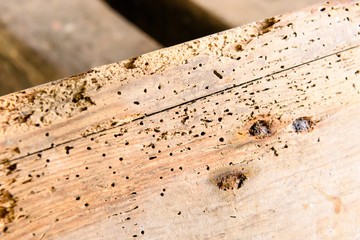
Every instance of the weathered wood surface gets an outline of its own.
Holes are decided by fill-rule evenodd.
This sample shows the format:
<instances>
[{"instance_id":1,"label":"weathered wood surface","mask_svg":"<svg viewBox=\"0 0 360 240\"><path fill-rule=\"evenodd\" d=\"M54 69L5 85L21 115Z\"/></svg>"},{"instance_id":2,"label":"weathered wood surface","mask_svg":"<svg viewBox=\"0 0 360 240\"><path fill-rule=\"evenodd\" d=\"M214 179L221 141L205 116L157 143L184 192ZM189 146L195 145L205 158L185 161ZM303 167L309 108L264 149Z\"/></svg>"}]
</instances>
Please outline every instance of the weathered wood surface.
<instances>
[{"instance_id":1,"label":"weathered wood surface","mask_svg":"<svg viewBox=\"0 0 360 240\"><path fill-rule=\"evenodd\" d=\"M32 56L19 47L16 55L12 50L10 61L18 68L20 72L24 72L25 77L18 77L14 74L4 77L0 76L0 82L4 82L12 87L9 91L1 87L0 95L19 90L86 71L92 67L107 64L139 55L154 50L158 49L162 46L156 42L136 27L114 11L101 0L79 0L75 1L69 0L56 1L40 0L17 0L15 1L0 1L0 21L13 37L32 50ZM44 66L38 66L31 57L45 61ZM29 86L24 79L26 77L30 78L31 83L37 81L37 84ZM9 50L6 45L2 43L0 52ZM50 69L55 69L57 74L49 74ZM38 77L33 80L33 75ZM18 88L19 84L23 88Z\"/></svg>"},{"instance_id":2,"label":"weathered wood surface","mask_svg":"<svg viewBox=\"0 0 360 240\"><path fill-rule=\"evenodd\" d=\"M359 145L360 109L359 85L360 55L360 6L356 0L341 3L332 3L269 19L111 65L95 68L84 74L5 96L0 98L1 122L1 220L3 231L0 236L7 239L127 239L131 238L164 239L359 239L360 210ZM238 189L231 190L232 178L246 179Z\"/></svg>"},{"instance_id":3,"label":"weathered wood surface","mask_svg":"<svg viewBox=\"0 0 360 240\"><path fill-rule=\"evenodd\" d=\"M290 11L300 10L305 7L316 4L324 3L327 1L319 0L306 0L298 1L276 0L189 0L191 1L218 18L225 23L231 26L235 27L255 21L286 13Z\"/></svg>"}]
</instances>

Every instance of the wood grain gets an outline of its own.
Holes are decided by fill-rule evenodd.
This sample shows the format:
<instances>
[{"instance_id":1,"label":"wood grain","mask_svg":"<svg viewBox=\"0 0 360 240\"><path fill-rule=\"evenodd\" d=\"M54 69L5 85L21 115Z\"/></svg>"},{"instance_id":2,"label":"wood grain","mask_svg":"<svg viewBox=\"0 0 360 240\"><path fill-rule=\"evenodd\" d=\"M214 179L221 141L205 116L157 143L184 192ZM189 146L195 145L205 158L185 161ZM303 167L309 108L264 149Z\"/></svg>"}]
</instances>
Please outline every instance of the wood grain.
<instances>
[{"instance_id":1,"label":"wood grain","mask_svg":"<svg viewBox=\"0 0 360 240\"><path fill-rule=\"evenodd\" d=\"M360 8L355 0L341 3L333 3L266 20L115 64L96 68L82 75L1 97L1 146L2 170L0 175L3 215L3 236L10 239L218 239L357 239L360 209L359 151L358 134L360 110L359 81L360 28L358 23ZM239 175L246 178L239 189L237 180Z\"/></svg>"}]
</instances>

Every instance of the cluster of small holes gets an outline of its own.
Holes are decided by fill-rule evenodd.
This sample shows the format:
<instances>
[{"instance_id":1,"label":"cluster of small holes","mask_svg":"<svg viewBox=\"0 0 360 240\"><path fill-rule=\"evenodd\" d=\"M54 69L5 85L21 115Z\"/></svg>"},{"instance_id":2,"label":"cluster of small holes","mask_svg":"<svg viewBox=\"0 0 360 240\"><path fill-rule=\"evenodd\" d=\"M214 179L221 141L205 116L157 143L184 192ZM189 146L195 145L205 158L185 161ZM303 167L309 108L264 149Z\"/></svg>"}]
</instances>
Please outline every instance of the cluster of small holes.
<instances>
[{"instance_id":1,"label":"cluster of small holes","mask_svg":"<svg viewBox=\"0 0 360 240\"><path fill-rule=\"evenodd\" d=\"M189 131L182 130L172 135L170 133L166 135L169 139L175 136L182 136L186 141L191 141L192 137L200 139L202 137L206 137L213 138L219 146L225 142L225 137L214 134L212 130L205 130L215 126L222 126L219 124L228 120L227 117L236 116L236 120L243 119L244 115L239 117L237 111L230 111L229 109L225 109L222 116L213 116L221 113L204 109L201 109L203 115L208 115L200 120L201 125L197 125ZM237 103L244 103L248 108L252 107L254 111L248 119L252 119L262 108L266 108L260 104L262 103L255 102L255 96L261 92L244 89L243 93L247 93L250 98L246 99L240 91L233 94L238 97ZM145 160L163 161L165 156L159 153L166 153L169 157L177 156L178 153L185 153L192 149L189 147L184 147L180 150L171 148L171 152L162 149L161 145L154 145L149 148L156 150L156 156L154 151L151 156L147 156ZM272 135L273 133L271 124L266 123L258 121L250 128L249 133L252 136L256 136L260 138ZM294 120L292 125L295 132L302 132L309 131L313 128L314 124L311 120L304 117ZM190 128L194 118L192 114L184 115L183 116L181 111L176 111L173 115L179 115L182 124ZM315 87L317 86L310 81L308 86L303 86L303 90L297 82L289 83L289 88L302 93L308 89ZM214 75L219 79L222 79L227 77L222 70L213 70ZM154 135L152 135L156 141L160 141L159 135L161 133L159 129L153 128ZM173 167L169 164L166 170L172 172L176 172L176 169L182 170L182 167ZM285 103L280 103L275 100L274 105L280 109L286 107ZM65 146L65 154L71 154L74 147L70 146ZM146 126L150 123L145 120L138 122L140 126ZM235 47L240 52L244 51L244 47L240 44ZM269 148L277 155L280 148L273 147ZM102 155L104 161L109 161L105 158L107 154L99 152L97 156ZM223 106L226 102L219 102L213 103L216 106ZM159 90L166 89L166 87L162 88L163 84L155 85ZM282 36L282 40L289 40L291 35ZM164 170L165 175L159 177L160 180L167 179L167 174ZM285 70L290 66L282 65L278 68ZM29 174L29 177L35 176L39 178L42 174ZM264 88L262 92L270 91L272 88ZM168 120L164 118L159 121L161 123L167 122ZM239 176L235 176L235 183L238 184ZM305 99L300 99L300 95L296 103L300 103ZM140 105L140 101L132 101L136 105ZM132 146L127 140L124 146ZM165 188L159 195L165 196ZM116 138L123 135L120 134L114 134L115 139ZM286 144L281 146L285 149L290 147ZM212 87L207 86L201 88L207 90ZM121 163L123 161L123 157L117 157ZM80 201L80 196L76 196L75 200ZM210 172L210 167L206 165L206 170ZM89 203L83 203L85 207L89 207ZM321 39L313 39L311 42L319 41ZM45 133L46 138L50 136L50 133ZM115 187L115 182L110 184L111 187ZM259 56L263 59L267 59L267 56ZM211 102L209 99L203 98L204 101ZM50 159L45 159L46 163L50 163ZM86 150L93 150L89 145ZM94 152L97 152L98 147L94 147ZM144 93L148 92L147 88L143 89ZM40 153L37 156L42 159L42 154ZM110 153L108 157L110 161L112 157ZM111 170L112 174L116 174L116 171ZM294 32L295 38L299 33ZM124 162L119 164L125 165L127 161ZM121 95L120 90L116 94ZM95 138L91 138L91 141L95 141ZM229 162L229 165L233 165L233 162ZM128 175L124 179L130 179ZM177 215L181 215L181 211L179 211ZM231 102L229 97L226 101ZM110 165L108 169L113 169ZM79 174L74 175L79 178ZM135 195L135 191L130 194ZM320 11L326 11L325 8ZM351 19L346 18L348 22ZM201 63L198 67L202 67ZM325 79L329 80L329 76ZM320 138L318 138L318 142L320 142ZM227 184L225 184L220 187L221 188ZM143 230L140 234L144 234ZM172 118L177 120L177 117ZM225 178L226 183L228 178ZM139 236L135 234L134 237ZM345 11L349 11L346 8ZM225 94L223 92L219 94ZM200 130L199 127L203 127ZM228 140L226 137L226 143ZM89 169L87 166L85 169ZM242 186L240 184L236 186ZM130 220L130 216L129 218L126 220Z\"/></svg>"}]
</instances>

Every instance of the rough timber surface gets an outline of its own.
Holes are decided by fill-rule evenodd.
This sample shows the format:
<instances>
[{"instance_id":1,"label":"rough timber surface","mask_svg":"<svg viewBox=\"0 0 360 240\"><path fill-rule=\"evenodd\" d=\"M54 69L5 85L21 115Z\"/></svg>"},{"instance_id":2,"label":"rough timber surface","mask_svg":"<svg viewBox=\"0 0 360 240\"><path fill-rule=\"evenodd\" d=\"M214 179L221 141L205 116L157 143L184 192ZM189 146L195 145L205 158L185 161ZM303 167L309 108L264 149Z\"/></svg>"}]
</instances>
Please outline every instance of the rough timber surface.
<instances>
[{"instance_id":1,"label":"rough timber surface","mask_svg":"<svg viewBox=\"0 0 360 240\"><path fill-rule=\"evenodd\" d=\"M360 7L357 1L335 2L272 18L114 64L95 68L83 74L5 96L0 99L1 194L0 205L1 236L10 239L271 239L359 239L360 209L359 144L360 110L359 84L360 72Z\"/></svg>"}]
</instances>

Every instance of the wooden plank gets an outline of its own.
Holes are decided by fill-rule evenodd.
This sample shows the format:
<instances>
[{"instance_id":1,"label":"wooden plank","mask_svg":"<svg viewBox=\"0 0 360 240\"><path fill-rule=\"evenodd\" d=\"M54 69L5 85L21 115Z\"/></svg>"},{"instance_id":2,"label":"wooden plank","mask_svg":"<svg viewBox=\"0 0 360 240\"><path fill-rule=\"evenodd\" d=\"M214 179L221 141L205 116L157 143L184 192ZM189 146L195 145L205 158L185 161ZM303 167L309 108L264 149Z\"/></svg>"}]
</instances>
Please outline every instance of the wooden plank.
<instances>
[{"instance_id":1,"label":"wooden plank","mask_svg":"<svg viewBox=\"0 0 360 240\"><path fill-rule=\"evenodd\" d=\"M1 98L1 154L2 162L1 181L3 235L8 239L26 239L36 237L40 239L126 239L130 238L161 239L312 239L316 238L357 239L360 208L358 172L360 168L358 135L360 102L358 85L360 66L358 56L360 52L359 3L355 1L320 6L242 27L112 65L96 68L85 74L6 96Z\"/></svg>"},{"instance_id":2,"label":"wooden plank","mask_svg":"<svg viewBox=\"0 0 360 240\"><path fill-rule=\"evenodd\" d=\"M61 74L57 71L55 67L50 64L42 58L25 44L14 37L12 33L7 30L6 27L0 24L0 96L26 88L42 84L43 83L60 78Z\"/></svg>"},{"instance_id":3,"label":"wooden plank","mask_svg":"<svg viewBox=\"0 0 360 240\"><path fill-rule=\"evenodd\" d=\"M163 51L154 52L122 62L93 69L87 73L39 87L3 97L1 101L1 131L6 134L0 140L3 149L19 148L22 156L77 138L108 128L118 126L133 119L158 112L168 108L236 85L290 68L336 52L356 46L358 37L358 26L355 22L346 20L356 18L356 12L333 10L327 12L314 8L278 18L270 19L176 46ZM214 74L214 69L224 75L221 79ZM34 143L29 136L42 136ZM338 32L337 37L333 38L333 32ZM44 135L51 130L51 137ZM216 65L204 63L216 61ZM68 128L68 124L75 124L72 128ZM91 122L87 116L91 116Z\"/></svg>"},{"instance_id":4,"label":"wooden plank","mask_svg":"<svg viewBox=\"0 0 360 240\"><path fill-rule=\"evenodd\" d=\"M209 0L189 0L220 19L225 23L233 27L240 26L254 21L258 21L265 18L269 18L273 16L283 14L292 11L299 10L305 7L316 4L325 3L325 1L317 0L294 1L278 0Z\"/></svg>"},{"instance_id":5,"label":"wooden plank","mask_svg":"<svg viewBox=\"0 0 360 240\"><path fill-rule=\"evenodd\" d=\"M44 75L47 81L55 80L59 78L76 74L86 71L92 67L111 63L140 55L147 52L159 49L161 46L131 23L116 13L101 0L58 1L36 0L32 1L20 0L15 1L0 1L0 20L11 35L24 45L31 49L37 57L44 61L60 74L46 75L46 70ZM9 81L13 75L0 79L4 82ZM25 84L21 87L14 90L20 90L31 86ZM27 52L19 52L20 56L26 56ZM8 93L0 91L0 95ZM30 60L27 64L33 66ZM26 70L26 64L21 63L24 67ZM37 84L45 83L44 80ZM29 71L29 75L34 74ZM32 67L36 69L37 65Z\"/></svg>"}]
</instances>

